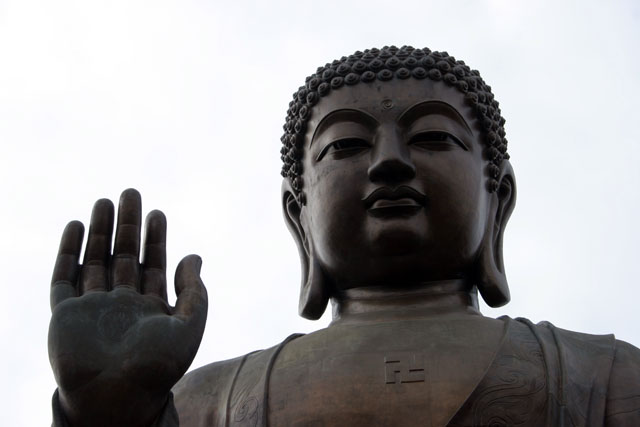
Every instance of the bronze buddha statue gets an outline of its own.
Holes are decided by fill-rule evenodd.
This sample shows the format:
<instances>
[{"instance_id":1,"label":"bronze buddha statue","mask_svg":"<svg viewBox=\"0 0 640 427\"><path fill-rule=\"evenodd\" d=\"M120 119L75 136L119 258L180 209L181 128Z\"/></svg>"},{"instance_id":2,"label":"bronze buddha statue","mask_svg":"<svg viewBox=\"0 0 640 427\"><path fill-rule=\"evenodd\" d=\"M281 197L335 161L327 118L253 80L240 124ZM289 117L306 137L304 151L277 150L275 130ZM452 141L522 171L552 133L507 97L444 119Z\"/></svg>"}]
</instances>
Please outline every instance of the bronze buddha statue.
<instances>
[{"instance_id":1,"label":"bronze buddha statue","mask_svg":"<svg viewBox=\"0 0 640 427\"><path fill-rule=\"evenodd\" d=\"M274 347L199 368L183 377L199 346L206 319L207 293L199 277L199 257L187 256L176 271L177 306L169 307L166 297L165 217L157 210L147 217L143 259L140 264L141 196L134 190L125 191L120 201L114 248L111 254L114 212L112 203L103 199L95 204L83 264L78 264L83 232L81 223L71 222L65 230L52 282L52 319L49 338L50 358L59 387L53 400L55 426L267 426L640 426L640 350L611 336L596 336L563 330L545 322L535 325L525 319L483 317L478 309L478 293L492 307L509 302L509 292L502 259L502 236L516 199L515 178L509 160L501 110L479 73L445 52L394 46L357 52L318 69L295 94L288 110L282 149L283 170L282 201L285 220L298 246L303 269L299 311L305 318L318 319L331 301L334 319L328 327L306 335L294 334Z\"/></svg>"}]
</instances>

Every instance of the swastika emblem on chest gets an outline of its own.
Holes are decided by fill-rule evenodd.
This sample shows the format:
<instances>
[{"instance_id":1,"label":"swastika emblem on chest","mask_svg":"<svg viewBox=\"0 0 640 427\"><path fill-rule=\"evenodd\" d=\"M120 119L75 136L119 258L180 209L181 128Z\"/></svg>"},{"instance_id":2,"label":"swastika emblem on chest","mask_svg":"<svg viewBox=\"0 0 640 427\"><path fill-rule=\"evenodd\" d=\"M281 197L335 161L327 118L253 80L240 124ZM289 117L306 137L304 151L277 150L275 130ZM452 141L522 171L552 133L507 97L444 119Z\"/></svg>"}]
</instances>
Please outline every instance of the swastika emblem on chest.
<instances>
[{"instance_id":1,"label":"swastika emblem on chest","mask_svg":"<svg viewBox=\"0 0 640 427\"><path fill-rule=\"evenodd\" d=\"M386 384L416 383L416 382L425 382L425 372L423 358L419 355L411 353L394 353L384 357L385 380Z\"/></svg>"}]
</instances>

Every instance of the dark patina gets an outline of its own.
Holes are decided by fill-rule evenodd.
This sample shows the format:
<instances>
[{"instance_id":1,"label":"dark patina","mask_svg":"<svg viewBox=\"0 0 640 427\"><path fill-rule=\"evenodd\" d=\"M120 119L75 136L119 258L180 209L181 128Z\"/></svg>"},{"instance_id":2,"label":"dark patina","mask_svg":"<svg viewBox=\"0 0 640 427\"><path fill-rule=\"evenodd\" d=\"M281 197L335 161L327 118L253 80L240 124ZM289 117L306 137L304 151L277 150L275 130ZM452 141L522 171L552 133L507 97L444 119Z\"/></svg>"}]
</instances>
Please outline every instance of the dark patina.
<instances>
[{"instance_id":1,"label":"dark patina","mask_svg":"<svg viewBox=\"0 0 640 427\"><path fill-rule=\"evenodd\" d=\"M284 126L282 203L285 220L299 248L302 274L299 311L304 318L319 319L331 302L334 317L329 327L306 335L293 335L271 348L206 366L184 375L198 348L206 322L207 295L199 276L200 259L192 255L181 261L176 273L177 304L171 308L166 298L166 220L159 210L148 215L141 262L141 200L136 190L125 190L120 201L112 252L114 209L110 200L99 200L94 207L84 258L80 265L83 225L72 221L64 231L52 282L51 302L53 313L49 335L50 360L59 386L53 401L55 426L623 426L640 425L640 350L611 336L596 336L563 330L545 322L535 325L525 319L487 318L478 311L478 297L495 307L510 301L502 254L503 231L515 204L516 189L500 107L479 73L446 53L421 49L388 47L357 52L319 68L293 96Z\"/></svg>"}]
</instances>

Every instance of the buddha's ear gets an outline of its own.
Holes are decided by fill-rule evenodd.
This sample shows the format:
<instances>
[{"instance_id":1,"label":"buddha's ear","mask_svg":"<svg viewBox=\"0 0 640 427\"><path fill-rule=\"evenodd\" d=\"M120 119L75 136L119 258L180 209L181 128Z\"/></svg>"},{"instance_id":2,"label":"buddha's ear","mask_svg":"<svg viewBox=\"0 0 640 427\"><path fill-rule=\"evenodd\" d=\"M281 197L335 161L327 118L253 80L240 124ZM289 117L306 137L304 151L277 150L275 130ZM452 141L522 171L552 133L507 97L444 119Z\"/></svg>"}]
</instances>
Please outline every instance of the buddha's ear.
<instances>
[{"instance_id":1,"label":"buddha's ear","mask_svg":"<svg viewBox=\"0 0 640 427\"><path fill-rule=\"evenodd\" d=\"M502 160L501 165L501 172L498 178L499 185L497 190L491 194L489 215L478 263L476 275L478 288L484 301L491 307L497 307L507 304L510 300L510 293L506 277L503 258L503 237L507 222L515 206L516 196L516 185L513 170L508 160Z\"/></svg>"},{"instance_id":2,"label":"buddha's ear","mask_svg":"<svg viewBox=\"0 0 640 427\"><path fill-rule=\"evenodd\" d=\"M284 178L282 186L282 194L283 212L287 226L297 244L301 265L301 285L299 301L299 316L312 320L317 320L323 315L328 303L329 297L323 274L316 258L310 236L303 224L302 215L303 204L300 199L296 197L288 179Z\"/></svg>"}]
</instances>

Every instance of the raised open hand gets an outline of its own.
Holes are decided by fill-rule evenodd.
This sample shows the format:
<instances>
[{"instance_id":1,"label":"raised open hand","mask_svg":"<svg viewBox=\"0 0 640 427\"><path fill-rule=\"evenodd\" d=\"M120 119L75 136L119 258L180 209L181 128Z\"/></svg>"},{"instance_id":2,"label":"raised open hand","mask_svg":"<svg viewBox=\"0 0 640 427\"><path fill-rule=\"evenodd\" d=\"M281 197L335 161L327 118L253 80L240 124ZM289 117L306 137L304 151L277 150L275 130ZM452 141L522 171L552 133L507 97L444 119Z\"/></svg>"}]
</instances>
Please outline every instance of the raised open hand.
<instances>
[{"instance_id":1,"label":"raised open hand","mask_svg":"<svg viewBox=\"0 0 640 427\"><path fill-rule=\"evenodd\" d=\"M60 404L71 426L89 425L93 426L110 425L136 426L150 425L165 404L171 388L187 370L196 354L204 331L207 312L207 293L199 276L201 261L197 255L189 255L179 263L175 276L176 306L172 307L167 303L166 280L166 219L161 211L152 211L147 215L143 259L140 264L141 199L138 191L130 189L123 192L120 200L113 253L111 249L114 214L113 204L107 199L98 200L93 209L83 264L79 265L84 229L82 224L76 221L69 223L63 233L51 283L51 299L52 317L49 330L49 357L59 388Z\"/></svg>"}]
</instances>

